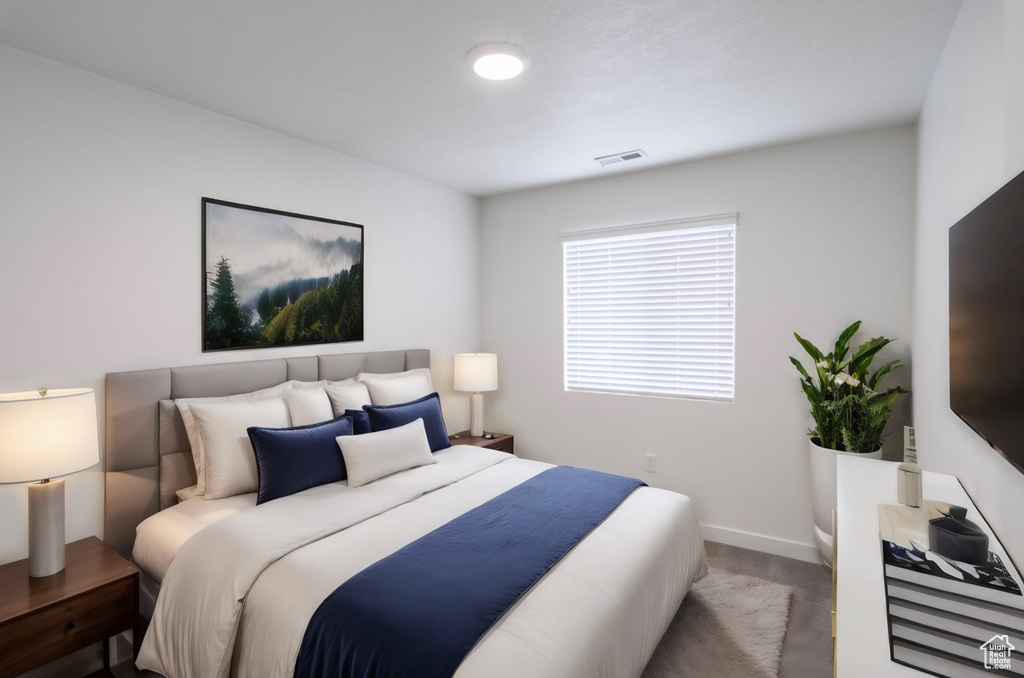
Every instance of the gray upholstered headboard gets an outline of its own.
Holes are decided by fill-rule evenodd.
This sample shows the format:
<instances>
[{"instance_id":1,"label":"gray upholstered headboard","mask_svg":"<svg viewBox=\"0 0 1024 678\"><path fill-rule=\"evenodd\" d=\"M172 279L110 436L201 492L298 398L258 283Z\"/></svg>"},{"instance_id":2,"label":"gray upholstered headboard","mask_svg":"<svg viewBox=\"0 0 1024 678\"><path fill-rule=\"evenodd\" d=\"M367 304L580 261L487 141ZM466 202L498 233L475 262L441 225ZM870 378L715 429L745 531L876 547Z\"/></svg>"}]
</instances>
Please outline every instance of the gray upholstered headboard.
<instances>
[{"instance_id":1,"label":"gray upholstered headboard","mask_svg":"<svg viewBox=\"0 0 1024 678\"><path fill-rule=\"evenodd\" d=\"M386 373L431 366L429 350L418 350L336 354L155 369L106 374L105 399L106 442L105 447L105 542L123 556L130 557L137 525L147 517L176 502L174 491L195 484L195 471L181 416L172 399L190 397L214 397L250 392L291 380L312 381L323 379L340 380L354 376L360 372Z\"/></svg>"}]
</instances>

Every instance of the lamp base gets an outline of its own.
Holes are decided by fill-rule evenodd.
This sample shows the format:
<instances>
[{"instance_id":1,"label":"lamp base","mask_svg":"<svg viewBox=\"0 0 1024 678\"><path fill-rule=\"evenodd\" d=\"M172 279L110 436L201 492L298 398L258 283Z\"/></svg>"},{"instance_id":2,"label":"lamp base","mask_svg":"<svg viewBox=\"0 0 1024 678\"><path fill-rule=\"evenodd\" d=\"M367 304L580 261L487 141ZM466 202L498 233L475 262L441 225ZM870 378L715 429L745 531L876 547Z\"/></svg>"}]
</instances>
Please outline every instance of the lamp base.
<instances>
[{"instance_id":1,"label":"lamp base","mask_svg":"<svg viewBox=\"0 0 1024 678\"><path fill-rule=\"evenodd\" d=\"M470 435L474 437L482 436L484 431L484 406L482 393L477 392L470 395Z\"/></svg>"},{"instance_id":2,"label":"lamp base","mask_svg":"<svg viewBox=\"0 0 1024 678\"><path fill-rule=\"evenodd\" d=\"M29 489L29 576L35 578L47 577L63 570L65 566L65 489L63 480L51 480L32 484Z\"/></svg>"}]
</instances>

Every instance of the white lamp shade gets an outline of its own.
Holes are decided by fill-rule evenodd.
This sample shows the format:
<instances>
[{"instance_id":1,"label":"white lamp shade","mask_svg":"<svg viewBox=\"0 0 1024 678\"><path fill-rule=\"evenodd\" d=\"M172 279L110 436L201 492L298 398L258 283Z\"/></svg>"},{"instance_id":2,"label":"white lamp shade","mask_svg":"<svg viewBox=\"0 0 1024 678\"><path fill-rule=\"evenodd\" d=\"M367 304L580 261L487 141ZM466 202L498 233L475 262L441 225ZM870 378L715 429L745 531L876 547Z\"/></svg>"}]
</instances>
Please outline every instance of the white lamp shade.
<instances>
[{"instance_id":1,"label":"white lamp shade","mask_svg":"<svg viewBox=\"0 0 1024 678\"><path fill-rule=\"evenodd\" d=\"M54 478L83 470L99 462L95 395L93 389L61 389L49 391L44 397L37 392L0 394L0 484L30 482Z\"/></svg>"},{"instance_id":2,"label":"white lamp shade","mask_svg":"<svg viewBox=\"0 0 1024 678\"><path fill-rule=\"evenodd\" d=\"M454 389L458 391L480 392L497 390L497 354L483 353L467 353L465 354L456 354L454 361Z\"/></svg>"}]
</instances>

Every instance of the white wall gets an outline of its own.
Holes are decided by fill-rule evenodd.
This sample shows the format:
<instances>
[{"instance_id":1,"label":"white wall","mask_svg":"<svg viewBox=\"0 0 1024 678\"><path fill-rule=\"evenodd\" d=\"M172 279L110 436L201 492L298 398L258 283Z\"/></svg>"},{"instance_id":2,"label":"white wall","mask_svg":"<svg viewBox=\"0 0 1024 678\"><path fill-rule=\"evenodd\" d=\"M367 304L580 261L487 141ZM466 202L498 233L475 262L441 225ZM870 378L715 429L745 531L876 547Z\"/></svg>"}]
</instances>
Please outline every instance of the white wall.
<instances>
[{"instance_id":1,"label":"white wall","mask_svg":"<svg viewBox=\"0 0 1024 678\"><path fill-rule=\"evenodd\" d=\"M927 468L957 475L1018 564L1024 555L1024 477L955 416L949 407L948 278L948 228L1024 169L1024 3L1014 0L964 2L930 87L920 124L919 186L914 309L914 413L920 461Z\"/></svg>"},{"instance_id":2,"label":"white wall","mask_svg":"<svg viewBox=\"0 0 1024 678\"><path fill-rule=\"evenodd\" d=\"M0 343L0 392L76 386L95 387L102 410L104 373L112 371L347 351L430 348L449 426L459 430L468 424L468 401L450 391L452 354L478 349L479 322L477 202L474 198L91 74L0 46L0 285L4 297ZM365 224L365 341L359 343L207 354L201 353L201 308L200 199L205 196ZM68 540L102 534L103 476L98 468L67 478ZM27 555L27 486L0 486L0 563Z\"/></svg>"},{"instance_id":3,"label":"white wall","mask_svg":"<svg viewBox=\"0 0 1024 678\"><path fill-rule=\"evenodd\" d=\"M707 538L815 561L805 431L813 424L789 356L803 357L792 334L795 330L822 347L851 322L862 318L866 332L900 338L888 356L908 361L911 333L911 276L916 144L914 127L906 127L766 150L490 198L482 202L483 349L499 355L500 390L488 395L487 428L515 432L517 452L529 457L641 477L649 483L692 496ZM732 404L565 392L562 380L562 278L559 233L573 230L715 214L738 211L736 398ZM657 454L657 475L643 474L643 453ZM889 438L900 449L902 435Z\"/></svg>"}]
</instances>

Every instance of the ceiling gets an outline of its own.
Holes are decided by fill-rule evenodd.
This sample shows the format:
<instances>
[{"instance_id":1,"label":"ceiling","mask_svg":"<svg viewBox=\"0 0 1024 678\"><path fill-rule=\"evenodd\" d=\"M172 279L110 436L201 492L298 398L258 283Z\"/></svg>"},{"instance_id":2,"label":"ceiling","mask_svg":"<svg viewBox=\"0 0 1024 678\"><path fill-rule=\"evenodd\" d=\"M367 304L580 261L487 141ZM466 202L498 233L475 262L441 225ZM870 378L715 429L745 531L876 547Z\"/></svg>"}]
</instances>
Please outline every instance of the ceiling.
<instances>
[{"instance_id":1,"label":"ceiling","mask_svg":"<svg viewBox=\"0 0 1024 678\"><path fill-rule=\"evenodd\" d=\"M910 123L917 119L933 72L960 5L957 0L270 0L0 0L0 42L476 196L488 195L802 140ZM508 81L486 81L473 74L464 57L472 47L487 42L510 42L526 49L533 62L521 77ZM592 158L640 148L650 157L602 169Z\"/></svg>"}]
</instances>

